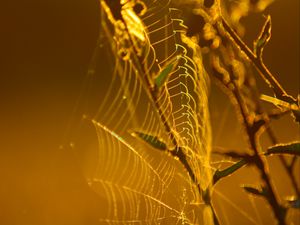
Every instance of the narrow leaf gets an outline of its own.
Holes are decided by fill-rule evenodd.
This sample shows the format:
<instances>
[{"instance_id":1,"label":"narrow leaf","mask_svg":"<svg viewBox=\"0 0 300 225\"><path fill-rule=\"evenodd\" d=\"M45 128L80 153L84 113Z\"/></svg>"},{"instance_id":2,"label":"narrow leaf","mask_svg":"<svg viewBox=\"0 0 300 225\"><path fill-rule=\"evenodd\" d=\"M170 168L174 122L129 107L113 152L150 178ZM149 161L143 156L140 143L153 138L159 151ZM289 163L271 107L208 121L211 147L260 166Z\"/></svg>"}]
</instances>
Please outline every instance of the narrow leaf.
<instances>
[{"instance_id":1,"label":"narrow leaf","mask_svg":"<svg viewBox=\"0 0 300 225\"><path fill-rule=\"evenodd\" d=\"M287 154L300 156L300 142L293 142L295 143L282 144L273 146L269 148L265 154L267 155L274 154Z\"/></svg>"},{"instance_id":2,"label":"narrow leaf","mask_svg":"<svg viewBox=\"0 0 300 225\"><path fill-rule=\"evenodd\" d=\"M269 14L267 17L264 25L259 36L258 37L254 42L254 51L257 55L261 56L263 49L268 42L269 42L271 35L271 18Z\"/></svg>"},{"instance_id":3,"label":"narrow leaf","mask_svg":"<svg viewBox=\"0 0 300 225\"><path fill-rule=\"evenodd\" d=\"M144 141L149 144L153 147L159 150L167 150L167 147L165 143L161 141L158 137L147 134L140 132L134 132L133 131L132 136L137 137L138 137Z\"/></svg>"},{"instance_id":4,"label":"narrow leaf","mask_svg":"<svg viewBox=\"0 0 300 225\"><path fill-rule=\"evenodd\" d=\"M287 109L292 111L292 114L295 120L295 122L300 123L300 102L298 99L298 103L293 97L289 96L284 96L284 98L280 99L273 97L265 95L261 95L261 99L268 102L273 104L278 107Z\"/></svg>"},{"instance_id":5,"label":"narrow leaf","mask_svg":"<svg viewBox=\"0 0 300 225\"><path fill-rule=\"evenodd\" d=\"M300 109L295 102L290 102L281 100L275 97L273 97L266 95L261 95L260 99L273 104L276 106L282 107L289 110L297 110L299 111Z\"/></svg>"},{"instance_id":6,"label":"narrow leaf","mask_svg":"<svg viewBox=\"0 0 300 225\"><path fill-rule=\"evenodd\" d=\"M245 191L255 195L262 196L266 197L266 192L263 190L259 190L258 188L249 186L243 186L243 188Z\"/></svg>"},{"instance_id":7,"label":"narrow leaf","mask_svg":"<svg viewBox=\"0 0 300 225\"><path fill-rule=\"evenodd\" d=\"M223 170L216 170L214 174L213 179L214 183L215 183L222 178L226 177L230 175L248 163L247 162L245 159L243 159L241 160L229 167Z\"/></svg>"},{"instance_id":8,"label":"narrow leaf","mask_svg":"<svg viewBox=\"0 0 300 225\"><path fill-rule=\"evenodd\" d=\"M170 63L172 64L167 65L160 73L156 78L155 81L156 86L159 88L164 84L168 77L168 76L173 69L174 65L175 64Z\"/></svg>"}]
</instances>

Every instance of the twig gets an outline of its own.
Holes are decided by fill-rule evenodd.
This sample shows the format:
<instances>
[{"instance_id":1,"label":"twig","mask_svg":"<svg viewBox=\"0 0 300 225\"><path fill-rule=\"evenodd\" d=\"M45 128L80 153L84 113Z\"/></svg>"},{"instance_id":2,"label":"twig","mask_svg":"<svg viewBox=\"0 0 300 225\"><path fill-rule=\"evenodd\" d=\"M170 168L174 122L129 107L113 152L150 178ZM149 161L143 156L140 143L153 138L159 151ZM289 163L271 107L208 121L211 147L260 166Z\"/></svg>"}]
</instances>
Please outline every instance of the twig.
<instances>
[{"instance_id":1,"label":"twig","mask_svg":"<svg viewBox=\"0 0 300 225\"><path fill-rule=\"evenodd\" d=\"M277 219L280 224L285 224L285 215L284 215L282 206L280 205L272 183L269 175L267 166L258 149L258 145L257 134L256 132L253 132L252 126L249 122L247 112L245 109L243 99L235 82L233 82L233 83L235 87L232 93L234 96L237 102L238 106L245 128L249 141L250 146L254 153L254 162L256 166L259 170L261 174L261 176L266 185L268 192L268 200L272 208Z\"/></svg>"},{"instance_id":2,"label":"twig","mask_svg":"<svg viewBox=\"0 0 300 225\"><path fill-rule=\"evenodd\" d=\"M211 207L213 216L214 224L216 225L220 225L219 220L215 211L212 205L211 198L211 194L210 190L202 190L192 169L187 160L187 158L181 147L179 145L175 136L172 132L172 130L159 105L157 97L157 90L151 86L151 82L149 78L145 72L141 67L142 64L139 57L138 59L136 56L138 54L134 54L133 58L136 62L137 67L138 71L145 75L145 80L146 86L148 89L151 99L155 106L158 111L160 117L165 128L167 133L169 134L169 138L170 138L175 147L175 149L171 151L171 154L176 157L178 157L179 160L183 165L187 171L191 179L195 184L197 187L198 191L200 195L204 192L207 192L206 201L205 200L207 206ZM130 40L131 44L133 44L131 38Z\"/></svg>"},{"instance_id":3,"label":"twig","mask_svg":"<svg viewBox=\"0 0 300 225\"><path fill-rule=\"evenodd\" d=\"M229 38L232 42L234 46L238 47L250 60L254 65L260 74L263 79L270 87L273 91L276 97L282 100L295 103L297 104L297 102L292 96L288 95L286 91L284 89L276 79L265 65L263 62L261 55L257 56L242 40L230 26L225 20L225 19L221 17L221 21L220 23L226 32L225 32Z\"/></svg>"},{"instance_id":4,"label":"twig","mask_svg":"<svg viewBox=\"0 0 300 225\"><path fill-rule=\"evenodd\" d=\"M233 98L230 98L234 103L237 107L237 112L242 120L242 124L244 125L245 131L247 135L250 147L254 154L253 158L253 162L259 170L263 181L265 182L266 187L268 191L267 199L269 203L273 210L274 214L278 221L280 225L285 225L285 213L284 209L280 204L269 175L267 166L263 157L260 153L257 135L258 129L253 129L253 125L249 120L249 115L246 109L245 103L238 87L235 81L231 78L230 82L224 83L219 73L216 77L223 85L229 92L229 94L233 96ZM215 68L215 72L220 72L218 66L216 69L216 65L213 65L213 68Z\"/></svg>"},{"instance_id":5,"label":"twig","mask_svg":"<svg viewBox=\"0 0 300 225\"><path fill-rule=\"evenodd\" d=\"M140 58L139 58L135 56L139 55L134 52L134 56L133 58L136 62L137 67L138 71L142 74L144 74L145 83L150 95L151 99L155 106L162 121L164 127L170 138L172 142L175 147L176 148L169 152L175 157L178 157L179 160L183 165L187 171L191 179L195 184L196 185L200 195L204 192L208 192L207 195L206 205L210 206L212 210L213 217L214 223L216 225L220 225L219 220L215 211L212 205L211 198L211 194L209 190L202 190L192 169L187 160L187 157L180 146L171 128L160 107L158 100L157 91L156 87L152 87L151 82L147 74L142 68L140 65L144 65L141 62ZM130 38L130 43L133 47L133 42ZM126 28L127 32L129 32L127 26Z\"/></svg>"},{"instance_id":6,"label":"twig","mask_svg":"<svg viewBox=\"0 0 300 225\"><path fill-rule=\"evenodd\" d=\"M276 112L267 114L266 121L266 132L273 146L278 144L279 142L272 129L270 125L271 119L277 119L286 114L290 112L290 110L281 110ZM295 191L298 199L300 195L300 194L298 186L294 175L293 174L293 164L289 165L284 156L279 154L279 158L281 163L286 171ZM256 113L261 115L264 113L261 105L259 99L259 95L257 91L257 89L253 84L253 82L251 86L251 82L247 82L247 88L253 93L252 101L253 99L255 106L256 110Z\"/></svg>"}]
</instances>

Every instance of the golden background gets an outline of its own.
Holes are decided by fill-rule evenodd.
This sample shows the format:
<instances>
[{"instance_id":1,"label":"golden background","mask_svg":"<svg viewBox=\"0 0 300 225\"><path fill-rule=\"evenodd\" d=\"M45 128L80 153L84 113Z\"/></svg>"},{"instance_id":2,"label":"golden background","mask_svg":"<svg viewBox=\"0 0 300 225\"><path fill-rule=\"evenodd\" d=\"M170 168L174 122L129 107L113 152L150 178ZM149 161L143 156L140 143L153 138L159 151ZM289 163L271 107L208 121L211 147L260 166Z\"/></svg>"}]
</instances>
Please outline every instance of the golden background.
<instances>
[{"instance_id":1,"label":"golden background","mask_svg":"<svg viewBox=\"0 0 300 225\"><path fill-rule=\"evenodd\" d=\"M99 30L99 6L97 0L77 0L49 1L33 0L25 1L18 0L1 2L0 11L0 108L1 112L0 127L0 224L40 225L45 224L96 224L98 211L101 210L101 199L88 187L82 172L82 158L69 148L59 149L60 144L65 141L66 132L79 93L83 83ZM295 97L299 92L299 0L277 0L266 11L272 15L272 38L265 50L265 62L278 78L282 85ZM210 102L212 124L214 135L214 145L237 149L245 148L245 143L241 137L241 129L226 98L216 87L212 86ZM219 183L216 189L246 210L248 206L243 206L244 199L249 197L239 189L241 184L258 183L257 174L251 169L245 169ZM275 122L275 131L281 142L299 140L299 130L287 115L284 119ZM271 172L279 192L285 195L293 194L291 186L277 160L274 156L270 161ZM245 40L251 46L264 21L261 15L256 14L244 20L246 31ZM218 205L215 199L217 210L235 219L235 224L246 224L247 220L237 213L235 209L223 202ZM270 220L271 212L266 208L264 200L255 200L263 206L257 208L262 212L264 224ZM271 94L263 83L259 81L258 86L267 94ZM263 140L263 147L270 143ZM299 161L297 170L299 173Z\"/></svg>"}]
</instances>

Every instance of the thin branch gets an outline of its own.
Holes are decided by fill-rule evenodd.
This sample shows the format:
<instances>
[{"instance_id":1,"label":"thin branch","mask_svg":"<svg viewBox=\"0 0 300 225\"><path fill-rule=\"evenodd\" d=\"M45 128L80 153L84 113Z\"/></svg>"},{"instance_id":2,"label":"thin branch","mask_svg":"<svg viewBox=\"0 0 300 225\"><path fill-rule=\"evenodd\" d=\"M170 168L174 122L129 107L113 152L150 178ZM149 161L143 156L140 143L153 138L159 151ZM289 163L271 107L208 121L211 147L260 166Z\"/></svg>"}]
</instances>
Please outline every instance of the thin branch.
<instances>
[{"instance_id":1,"label":"thin branch","mask_svg":"<svg viewBox=\"0 0 300 225\"><path fill-rule=\"evenodd\" d=\"M283 212L283 208L279 203L279 201L269 175L267 166L265 162L258 149L258 146L257 133L253 131L252 127L248 120L249 116L245 110L243 99L235 82L232 83L235 85L235 88L232 92L237 102L239 109L240 113L242 117L246 132L250 143L249 143L255 155L254 156L254 162L256 166L259 170L261 174L261 176L266 185L269 195L268 200L272 208L277 219L280 224L285 224L285 215Z\"/></svg>"},{"instance_id":2,"label":"thin branch","mask_svg":"<svg viewBox=\"0 0 300 225\"><path fill-rule=\"evenodd\" d=\"M268 197L267 199L269 203L273 210L274 214L278 221L280 225L285 225L285 212L283 207L279 204L279 200L276 193L270 177L268 171L266 163L263 157L260 153L257 135L257 129L253 129L253 124L249 120L249 115L242 95L239 88L234 80L231 79L231 81L226 83L225 84L221 77L223 71L220 71L220 68L216 68L216 65L212 65L216 72L220 72L216 77L223 85L228 91L228 93L234 98L229 98L233 101L233 104L237 106L237 113L242 120L242 124L244 125L245 131L247 135L250 147L254 154L253 158L253 162L259 170L263 181L265 182L266 187L268 191Z\"/></svg>"},{"instance_id":3,"label":"thin branch","mask_svg":"<svg viewBox=\"0 0 300 225\"><path fill-rule=\"evenodd\" d=\"M270 87L273 91L276 97L282 100L287 100L290 102L297 103L295 99L287 94L287 93L284 89L264 64L262 58L253 53L253 52L242 40L230 26L225 20L225 19L221 17L221 22L219 25L221 24L230 40L232 41L233 45L239 48L250 60L254 65L260 74L263 79Z\"/></svg>"}]
</instances>

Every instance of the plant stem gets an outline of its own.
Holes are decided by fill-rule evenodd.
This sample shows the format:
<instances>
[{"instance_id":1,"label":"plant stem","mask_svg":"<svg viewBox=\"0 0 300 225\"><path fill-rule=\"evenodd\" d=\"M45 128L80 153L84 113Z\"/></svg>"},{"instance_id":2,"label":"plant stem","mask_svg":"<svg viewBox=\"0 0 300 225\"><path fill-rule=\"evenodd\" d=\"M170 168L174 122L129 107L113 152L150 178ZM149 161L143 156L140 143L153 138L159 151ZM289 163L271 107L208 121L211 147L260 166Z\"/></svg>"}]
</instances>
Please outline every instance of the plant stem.
<instances>
[{"instance_id":1,"label":"plant stem","mask_svg":"<svg viewBox=\"0 0 300 225\"><path fill-rule=\"evenodd\" d=\"M178 157L179 160L187 171L191 179L196 185L200 195L202 191L199 184L197 179L192 169L187 160L187 156L186 155L183 151L178 142L175 135L172 130L168 122L168 121L162 111L159 103L157 94L158 92L156 88L152 86L151 81L147 75L147 73L143 68L141 65L143 65L142 61L140 57L138 57L138 54L133 50L132 54L133 54L134 65L136 65L136 69L137 69L139 73L144 75L144 79L145 83L143 81L141 82L145 84L145 87L149 94L150 99L154 105L155 109L156 108L163 125L172 143L175 147L175 149L169 151L174 157ZM130 41L131 46L134 46L131 38L129 38L129 43ZM129 33L127 26L125 30Z\"/></svg>"},{"instance_id":2,"label":"plant stem","mask_svg":"<svg viewBox=\"0 0 300 225\"><path fill-rule=\"evenodd\" d=\"M289 165L286 159L283 155L279 155L280 162L281 162L288 175L289 179L290 179L297 197L298 199L300 195L300 194L298 186L294 175L293 174L293 164ZM255 85L249 81L247 83L247 88L254 94L252 94L256 110L255 109L256 114L261 115L265 114L264 113L262 107L259 100L259 95L257 89ZM279 143L270 125L270 124L266 126L266 132L273 146ZM283 115L289 111L282 111L281 109L281 112L276 114L275 116L271 114L267 114L269 118L264 119L266 123L269 123L271 118Z\"/></svg>"},{"instance_id":3,"label":"plant stem","mask_svg":"<svg viewBox=\"0 0 300 225\"><path fill-rule=\"evenodd\" d=\"M283 213L283 209L279 202L269 175L267 166L259 151L258 147L258 143L257 136L256 132L253 132L252 126L248 120L249 116L245 108L245 105L241 94L235 82L233 82L234 86L234 90L233 88L232 93L233 94L237 102L238 107L243 121L249 142L250 146L254 153L254 162L256 166L259 170L263 181L264 181L268 191L268 196L267 200L269 201L270 206L271 206L276 217L280 225L284 225L285 223L285 213Z\"/></svg>"},{"instance_id":4,"label":"plant stem","mask_svg":"<svg viewBox=\"0 0 300 225\"><path fill-rule=\"evenodd\" d=\"M248 138L249 144L254 154L253 159L253 163L255 164L259 171L262 179L265 183L265 187L268 191L267 199L273 211L276 218L280 225L285 225L285 214L281 205L280 205L272 183L268 173L268 169L262 155L260 154L258 146L259 146L257 135L258 130L253 128L253 124L249 120L249 114L246 108L246 104L245 103L242 95L236 81L231 78L230 82L225 82L223 78L215 74L216 79L218 79L226 89L229 93L226 93L232 96L231 100L233 101L233 104L237 106L236 110L241 119L245 129L246 135ZM217 73L222 73L216 64L212 66L215 68Z\"/></svg>"},{"instance_id":5,"label":"plant stem","mask_svg":"<svg viewBox=\"0 0 300 225\"><path fill-rule=\"evenodd\" d=\"M264 64L262 58L257 56L253 52L242 40L236 33L229 25L225 20L225 19L221 17L221 23L226 32L233 44L239 48L250 60L254 65L260 74L263 79L270 87L273 91L276 97L280 98L278 99L283 99L284 96L287 96L287 93L276 79L269 70Z\"/></svg>"},{"instance_id":6,"label":"plant stem","mask_svg":"<svg viewBox=\"0 0 300 225\"><path fill-rule=\"evenodd\" d=\"M191 179L197 187L199 194L202 195L200 194L206 191L202 190L192 169L187 160L187 158L185 154L177 141L169 124L160 107L158 100L157 94L157 90L156 89L152 87L151 82L144 69L142 69L141 65L143 65L140 58L136 57L138 55L133 52L134 56L133 58L135 61L135 65L137 65L137 70L142 74L144 74L144 78L146 85L146 87L149 92L151 99L154 104L155 107L158 111L158 113L162 121L163 125L171 140L173 145L176 146L174 150L170 151L172 155L178 157L180 162L181 162L187 171ZM206 204L210 206L212 210L214 223L216 225L220 225L217 215L212 205L211 200L211 196L209 196L209 200ZM130 38L131 45L133 46L133 42ZM127 26L126 28L127 32L128 32Z\"/></svg>"}]
</instances>

